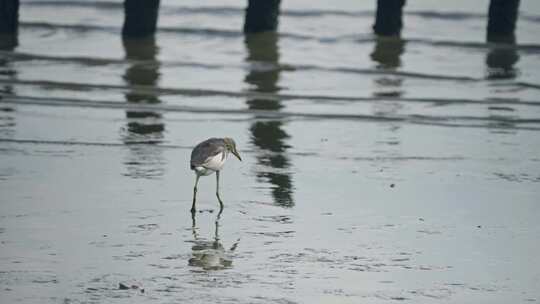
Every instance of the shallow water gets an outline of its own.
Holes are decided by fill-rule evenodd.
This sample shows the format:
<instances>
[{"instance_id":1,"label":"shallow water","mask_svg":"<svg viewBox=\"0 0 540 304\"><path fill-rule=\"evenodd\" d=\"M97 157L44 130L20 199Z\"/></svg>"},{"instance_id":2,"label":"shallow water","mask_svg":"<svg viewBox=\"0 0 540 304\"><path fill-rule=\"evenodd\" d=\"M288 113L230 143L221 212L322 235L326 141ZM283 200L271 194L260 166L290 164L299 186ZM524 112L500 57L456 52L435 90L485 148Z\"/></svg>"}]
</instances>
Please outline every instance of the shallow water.
<instances>
[{"instance_id":1,"label":"shallow water","mask_svg":"<svg viewBox=\"0 0 540 304\"><path fill-rule=\"evenodd\" d=\"M233 1L162 1L158 33L154 39L123 42L119 34L122 21L122 2L50 1L23 1L17 46L2 40L0 58L0 302L129 303L135 301L213 303L377 303L393 301L471 303L539 302L540 298L540 226L538 222L540 190L540 39L540 6L533 0L522 1L516 46L484 44L487 1L439 3L418 0L407 4L402 40L376 39L370 33L374 2L284 1L279 33L244 37L241 32L244 3ZM200 179L199 211L193 219L189 211L194 177L187 164L194 144L212 136L234 136L244 161L229 160L222 174L222 195L226 208L219 217L213 176ZM138 288L119 289L120 282Z\"/></svg>"}]
</instances>

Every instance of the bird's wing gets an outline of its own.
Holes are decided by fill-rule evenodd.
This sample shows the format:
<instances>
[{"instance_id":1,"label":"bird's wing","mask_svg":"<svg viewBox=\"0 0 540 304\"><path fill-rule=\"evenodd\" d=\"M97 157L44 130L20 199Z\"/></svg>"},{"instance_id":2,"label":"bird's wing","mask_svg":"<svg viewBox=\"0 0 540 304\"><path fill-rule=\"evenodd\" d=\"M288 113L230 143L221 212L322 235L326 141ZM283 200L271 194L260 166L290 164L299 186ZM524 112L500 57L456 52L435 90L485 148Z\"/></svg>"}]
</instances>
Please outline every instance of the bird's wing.
<instances>
[{"instance_id":1,"label":"bird's wing","mask_svg":"<svg viewBox=\"0 0 540 304\"><path fill-rule=\"evenodd\" d=\"M215 138L211 138L198 144L193 150L191 154L191 160L190 164L192 169L193 168L198 166L202 166L209 161L216 155L220 153L225 151L225 146L222 139Z\"/></svg>"}]
</instances>

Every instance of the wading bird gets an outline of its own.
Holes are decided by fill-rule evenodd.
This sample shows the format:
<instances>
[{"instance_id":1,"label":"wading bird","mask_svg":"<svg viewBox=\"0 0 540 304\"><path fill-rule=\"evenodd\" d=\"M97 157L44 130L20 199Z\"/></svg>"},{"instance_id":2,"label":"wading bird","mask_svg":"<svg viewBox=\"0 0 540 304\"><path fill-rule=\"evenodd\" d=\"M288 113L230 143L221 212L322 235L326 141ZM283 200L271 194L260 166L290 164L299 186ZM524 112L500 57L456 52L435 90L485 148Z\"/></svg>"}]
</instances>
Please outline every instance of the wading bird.
<instances>
[{"instance_id":1,"label":"wading bird","mask_svg":"<svg viewBox=\"0 0 540 304\"><path fill-rule=\"evenodd\" d=\"M220 172L228 156L229 152L236 156L241 162L241 158L236 148L236 144L232 138L210 138L198 144L193 150L191 154L190 168L195 171L196 176L193 197L193 202L191 210L192 214L196 211L195 207L198 181L201 176L208 176L215 172L216 174L216 193L220 206L220 213L223 209L223 203L220 197L219 190L219 180Z\"/></svg>"}]
</instances>

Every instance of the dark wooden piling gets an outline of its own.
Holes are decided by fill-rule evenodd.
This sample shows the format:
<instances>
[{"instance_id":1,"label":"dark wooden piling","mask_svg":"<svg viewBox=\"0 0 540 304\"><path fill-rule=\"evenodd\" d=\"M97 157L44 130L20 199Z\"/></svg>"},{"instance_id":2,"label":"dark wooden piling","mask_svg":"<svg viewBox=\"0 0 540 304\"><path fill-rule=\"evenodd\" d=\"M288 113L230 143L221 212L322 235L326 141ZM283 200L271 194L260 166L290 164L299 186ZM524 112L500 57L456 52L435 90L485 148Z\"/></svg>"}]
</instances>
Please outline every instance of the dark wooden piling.
<instances>
[{"instance_id":1,"label":"dark wooden piling","mask_svg":"<svg viewBox=\"0 0 540 304\"><path fill-rule=\"evenodd\" d=\"M0 33L9 34L16 34L18 26L19 6L19 0L0 0Z\"/></svg>"},{"instance_id":2,"label":"dark wooden piling","mask_svg":"<svg viewBox=\"0 0 540 304\"><path fill-rule=\"evenodd\" d=\"M246 9L245 20L243 29L245 33L255 33L269 31L276 31L278 24L279 9L281 0L248 0L248 6Z\"/></svg>"},{"instance_id":3,"label":"dark wooden piling","mask_svg":"<svg viewBox=\"0 0 540 304\"><path fill-rule=\"evenodd\" d=\"M158 15L160 0L125 0L124 3L125 18L122 33L126 37L141 37L153 35L156 30Z\"/></svg>"},{"instance_id":4,"label":"dark wooden piling","mask_svg":"<svg viewBox=\"0 0 540 304\"><path fill-rule=\"evenodd\" d=\"M385 36L399 36L400 34L403 23L402 20L402 13L406 0L377 0L377 7L375 23L373 27L375 34Z\"/></svg>"},{"instance_id":5,"label":"dark wooden piling","mask_svg":"<svg viewBox=\"0 0 540 304\"><path fill-rule=\"evenodd\" d=\"M519 7L520 0L490 0L487 32L487 41L492 42L502 42L515 43L515 30Z\"/></svg>"}]
</instances>

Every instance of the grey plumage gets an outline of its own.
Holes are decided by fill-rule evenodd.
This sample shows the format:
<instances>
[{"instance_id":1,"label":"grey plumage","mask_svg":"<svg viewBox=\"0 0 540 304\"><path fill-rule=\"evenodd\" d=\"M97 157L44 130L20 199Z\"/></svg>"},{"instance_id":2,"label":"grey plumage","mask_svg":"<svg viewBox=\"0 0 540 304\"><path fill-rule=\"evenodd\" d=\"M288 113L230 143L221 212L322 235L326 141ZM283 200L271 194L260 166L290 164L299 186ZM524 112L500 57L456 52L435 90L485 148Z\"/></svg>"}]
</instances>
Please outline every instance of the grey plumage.
<instances>
[{"instance_id":1,"label":"grey plumage","mask_svg":"<svg viewBox=\"0 0 540 304\"><path fill-rule=\"evenodd\" d=\"M220 138L211 138L199 143L192 151L191 156L190 167L193 171L197 166L201 166L208 161L208 159L220 153L225 151L225 146L224 139Z\"/></svg>"}]
</instances>

